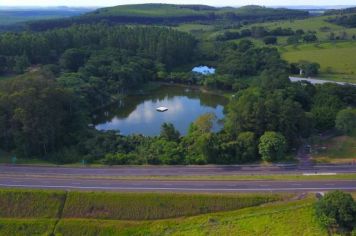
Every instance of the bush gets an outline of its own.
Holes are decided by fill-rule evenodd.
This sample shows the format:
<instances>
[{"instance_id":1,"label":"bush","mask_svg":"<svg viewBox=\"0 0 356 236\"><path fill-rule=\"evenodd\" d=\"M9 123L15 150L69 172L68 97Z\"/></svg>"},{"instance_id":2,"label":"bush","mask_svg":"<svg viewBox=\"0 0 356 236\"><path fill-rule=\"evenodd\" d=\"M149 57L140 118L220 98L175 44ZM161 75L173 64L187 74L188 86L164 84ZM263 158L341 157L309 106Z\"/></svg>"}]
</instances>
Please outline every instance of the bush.
<instances>
[{"instance_id":1,"label":"bush","mask_svg":"<svg viewBox=\"0 0 356 236\"><path fill-rule=\"evenodd\" d=\"M283 159L285 153L286 147L286 141L285 137L281 134L276 132L267 131L261 136L260 141L258 148L259 148L259 152L263 160L266 161L270 162L271 161L275 161Z\"/></svg>"},{"instance_id":2,"label":"bush","mask_svg":"<svg viewBox=\"0 0 356 236\"><path fill-rule=\"evenodd\" d=\"M273 36L268 36L263 39L263 40L266 45L273 45L277 43L277 38Z\"/></svg>"},{"instance_id":3,"label":"bush","mask_svg":"<svg viewBox=\"0 0 356 236\"><path fill-rule=\"evenodd\" d=\"M339 111L336 118L336 128L345 134L350 135L351 135L354 133L356 133L356 109L346 109Z\"/></svg>"},{"instance_id":4,"label":"bush","mask_svg":"<svg viewBox=\"0 0 356 236\"><path fill-rule=\"evenodd\" d=\"M356 219L356 204L351 195L352 194L342 192L337 190L338 191L333 191L328 193L318 202L317 202L315 206L316 214L321 224L325 227L333 227L345 229L350 230L354 227Z\"/></svg>"}]
</instances>

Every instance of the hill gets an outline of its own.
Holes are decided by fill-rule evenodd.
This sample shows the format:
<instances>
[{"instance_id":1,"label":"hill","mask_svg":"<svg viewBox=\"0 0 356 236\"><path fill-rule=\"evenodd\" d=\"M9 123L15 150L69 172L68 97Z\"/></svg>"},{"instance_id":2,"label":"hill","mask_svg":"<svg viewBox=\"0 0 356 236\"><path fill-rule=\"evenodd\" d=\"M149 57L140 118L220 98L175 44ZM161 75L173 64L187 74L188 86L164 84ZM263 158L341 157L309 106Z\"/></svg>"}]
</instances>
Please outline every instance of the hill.
<instances>
[{"instance_id":1,"label":"hill","mask_svg":"<svg viewBox=\"0 0 356 236\"><path fill-rule=\"evenodd\" d=\"M100 22L105 22L111 24L155 24L168 25L189 22L212 22L217 20L232 21L250 21L254 22L270 20L287 19L303 18L308 16L308 12L281 8L277 9L269 8L258 6L247 6L239 8L226 7L224 8L219 8L203 5L184 5L162 4L140 4L136 5L125 5L100 9L83 15L67 19L39 21L29 22L27 25L30 30L40 31L58 27L66 27L75 24L88 24Z\"/></svg>"},{"instance_id":2,"label":"hill","mask_svg":"<svg viewBox=\"0 0 356 236\"><path fill-rule=\"evenodd\" d=\"M55 19L71 17L80 15L89 12L93 10L92 8L78 8L56 7L51 8L25 8L27 9L19 8L8 8L0 9L0 30L8 30L21 29L22 23L29 21Z\"/></svg>"}]
</instances>

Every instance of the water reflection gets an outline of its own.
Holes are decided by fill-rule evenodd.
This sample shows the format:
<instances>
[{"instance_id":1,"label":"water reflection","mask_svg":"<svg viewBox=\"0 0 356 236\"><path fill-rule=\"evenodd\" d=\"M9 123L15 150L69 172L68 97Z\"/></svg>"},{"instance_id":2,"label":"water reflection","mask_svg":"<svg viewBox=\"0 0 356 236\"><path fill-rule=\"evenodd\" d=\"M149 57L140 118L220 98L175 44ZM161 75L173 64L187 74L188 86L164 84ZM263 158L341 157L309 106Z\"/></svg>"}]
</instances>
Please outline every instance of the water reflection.
<instances>
[{"instance_id":1,"label":"water reflection","mask_svg":"<svg viewBox=\"0 0 356 236\"><path fill-rule=\"evenodd\" d=\"M159 134L162 123L167 122L173 123L174 125L183 135L187 133L190 123L197 119L201 115L208 112L214 113L218 119L223 119L223 107L227 101L224 97L211 94L203 93L197 90L187 89L182 87L170 86L163 86L147 95L140 95L130 96L124 99L119 103L103 109L96 114L97 118L95 122L97 130L116 130L125 135L132 134L141 134L153 136ZM156 107L164 106L168 108L168 111L162 113L156 111ZM216 122L213 129L216 131L221 128L221 124Z\"/></svg>"}]
</instances>

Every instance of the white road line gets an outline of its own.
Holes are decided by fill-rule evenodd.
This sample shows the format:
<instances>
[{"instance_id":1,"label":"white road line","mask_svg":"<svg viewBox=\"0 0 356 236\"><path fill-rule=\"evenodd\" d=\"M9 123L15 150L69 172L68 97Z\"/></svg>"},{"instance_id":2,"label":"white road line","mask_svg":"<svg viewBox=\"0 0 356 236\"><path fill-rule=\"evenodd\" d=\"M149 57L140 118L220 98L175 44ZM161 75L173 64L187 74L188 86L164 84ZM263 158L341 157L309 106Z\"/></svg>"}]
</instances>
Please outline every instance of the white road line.
<instances>
[{"instance_id":1,"label":"white road line","mask_svg":"<svg viewBox=\"0 0 356 236\"><path fill-rule=\"evenodd\" d=\"M170 187L172 188L164 187L113 187L91 186L81 186L59 185L27 185L5 184L0 184L0 186L5 187L13 187L36 188L54 188L77 189L91 189L96 190L94 189L101 190L167 190L190 191L288 191L303 190L307 191L328 190L337 190L335 189L344 190L356 190L356 187L323 187L325 188L320 187L314 188L310 187L306 188L307 187L297 188L187 188L183 188L176 187L178 188Z\"/></svg>"}]
</instances>

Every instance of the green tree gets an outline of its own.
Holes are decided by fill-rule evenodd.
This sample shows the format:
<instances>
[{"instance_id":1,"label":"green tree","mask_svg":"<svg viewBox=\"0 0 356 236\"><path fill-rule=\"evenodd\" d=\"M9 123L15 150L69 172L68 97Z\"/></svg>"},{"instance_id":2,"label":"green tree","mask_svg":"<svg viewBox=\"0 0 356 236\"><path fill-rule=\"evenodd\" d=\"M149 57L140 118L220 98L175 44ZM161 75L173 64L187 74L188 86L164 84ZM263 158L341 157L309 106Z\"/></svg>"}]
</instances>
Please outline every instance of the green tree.
<instances>
[{"instance_id":1,"label":"green tree","mask_svg":"<svg viewBox=\"0 0 356 236\"><path fill-rule=\"evenodd\" d=\"M286 149L286 141L283 135L279 133L270 131L266 131L260 138L260 142L258 146L259 150L259 153L264 161L269 161L267 162L282 160L284 157Z\"/></svg>"},{"instance_id":2,"label":"green tree","mask_svg":"<svg viewBox=\"0 0 356 236\"><path fill-rule=\"evenodd\" d=\"M257 158L258 160L257 153L257 144L255 136L256 135L252 132L243 132L238 135L236 143L237 144L236 157L239 163L254 162Z\"/></svg>"},{"instance_id":3,"label":"green tree","mask_svg":"<svg viewBox=\"0 0 356 236\"><path fill-rule=\"evenodd\" d=\"M267 45L272 45L277 44L277 37L272 36L268 36L264 38L263 37L263 42Z\"/></svg>"},{"instance_id":4,"label":"green tree","mask_svg":"<svg viewBox=\"0 0 356 236\"><path fill-rule=\"evenodd\" d=\"M356 204L351 195L352 194L346 193L338 190L334 191L328 193L320 200L315 204L315 208L317 217L322 225L326 227L339 227L344 228L350 230L354 227L356 220Z\"/></svg>"},{"instance_id":5,"label":"green tree","mask_svg":"<svg viewBox=\"0 0 356 236\"><path fill-rule=\"evenodd\" d=\"M171 123L163 123L161 127L160 137L168 141L173 141L177 142L179 140L180 136L180 135L179 131L175 129L174 125Z\"/></svg>"},{"instance_id":6,"label":"green tree","mask_svg":"<svg viewBox=\"0 0 356 236\"><path fill-rule=\"evenodd\" d=\"M60 59L60 65L66 70L70 72L75 72L86 63L84 62L86 61L88 56L86 51L81 49L77 49L75 48L73 49L69 49L64 52Z\"/></svg>"},{"instance_id":7,"label":"green tree","mask_svg":"<svg viewBox=\"0 0 356 236\"><path fill-rule=\"evenodd\" d=\"M15 58L15 63L14 70L17 74L21 74L25 72L25 71L30 65L30 63L28 57L25 55L21 55L23 56L19 56Z\"/></svg>"},{"instance_id":8,"label":"green tree","mask_svg":"<svg viewBox=\"0 0 356 236\"><path fill-rule=\"evenodd\" d=\"M337 129L341 131L345 134L350 135L354 134L356 131L356 109L344 109L340 111L339 111L336 117L336 122L335 120L336 125L335 125Z\"/></svg>"}]
</instances>

